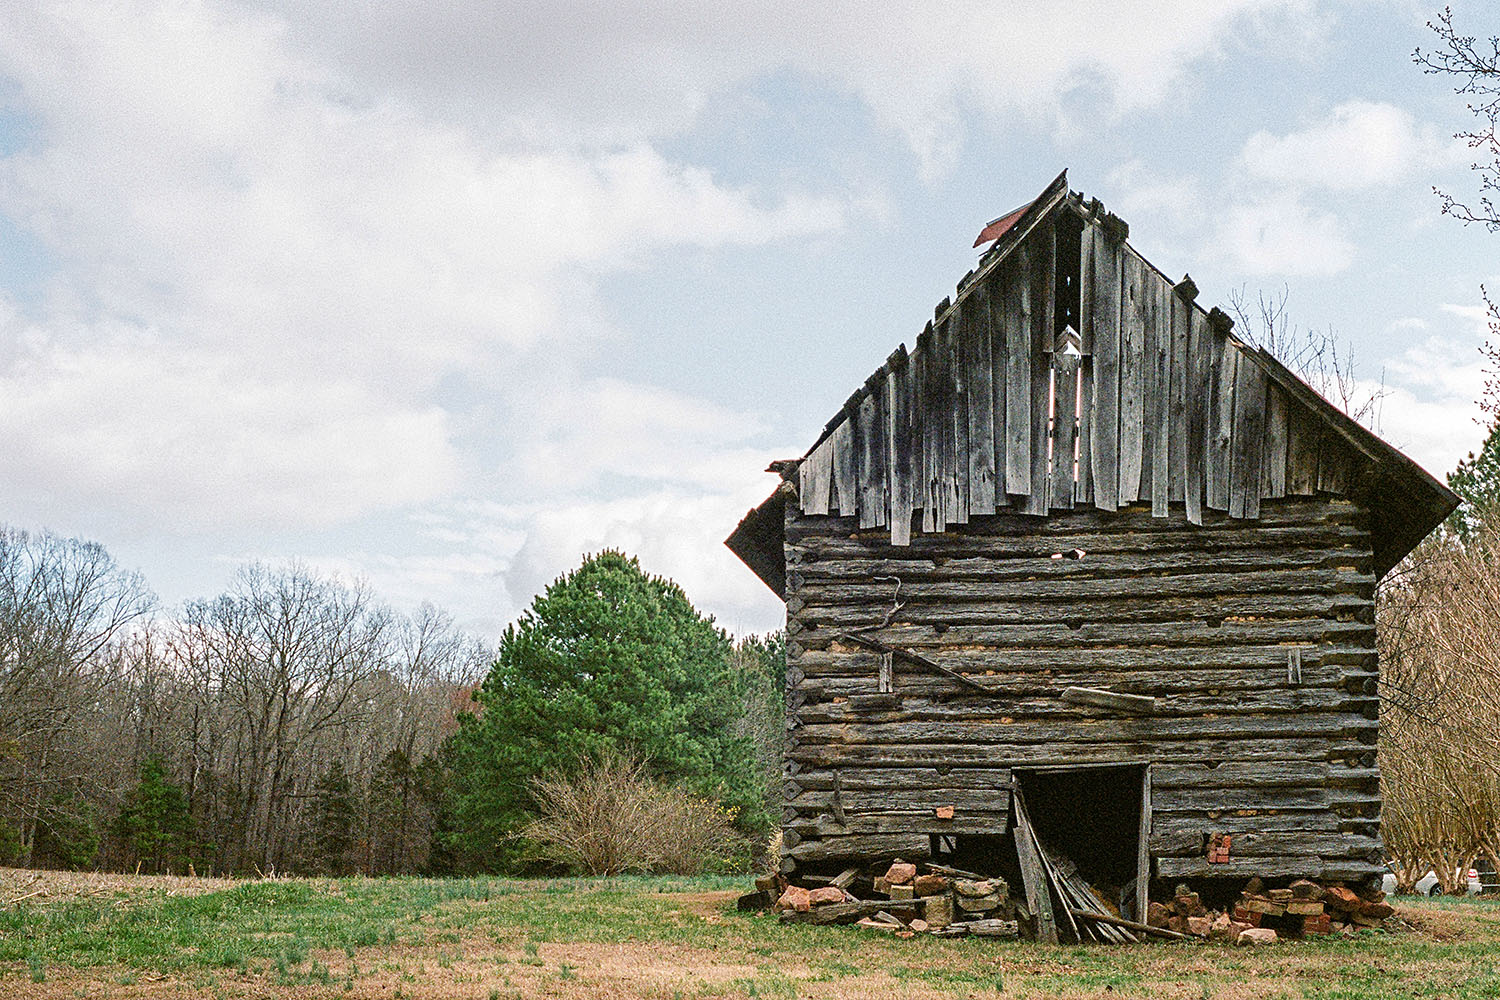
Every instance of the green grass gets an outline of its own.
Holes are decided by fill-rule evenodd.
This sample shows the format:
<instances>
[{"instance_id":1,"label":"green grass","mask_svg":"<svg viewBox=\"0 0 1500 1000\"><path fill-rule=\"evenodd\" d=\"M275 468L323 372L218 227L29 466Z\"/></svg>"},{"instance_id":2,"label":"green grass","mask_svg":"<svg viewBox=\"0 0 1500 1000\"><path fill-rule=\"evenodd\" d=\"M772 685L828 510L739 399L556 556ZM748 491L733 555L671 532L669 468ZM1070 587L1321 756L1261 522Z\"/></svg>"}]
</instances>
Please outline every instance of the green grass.
<instances>
[{"instance_id":1,"label":"green grass","mask_svg":"<svg viewBox=\"0 0 1500 1000\"><path fill-rule=\"evenodd\" d=\"M1263 995L1331 999L1500 997L1500 904L1488 901L1402 900L1428 930L1318 939L1254 951L1217 944L1051 948L985 939L896 938L849 928L785 926L770 918L735 914L731 894L706 902L681 895L742 890L740 878L620 878L539 883L491 879L359 879L246 883L220 892L189 898L147 896L38 905L18 904L0 910L0 995L22 982L49 983L63 970L106 984L135 982L145 974L213 988L219 977L260 977L267 985L351 991L376 979L409 996L435 983L473 985L468 995L505 997L588 996L603 984L585 946L622 946L649 963L668 950L686 969L681 980L648 995L749 997L856 996L862 988L918 996L1043 997L1059 993L1107 997L1171 998ZM700 973L715 966L755 971L713 976Z\"/></svg>"}]
</instances>

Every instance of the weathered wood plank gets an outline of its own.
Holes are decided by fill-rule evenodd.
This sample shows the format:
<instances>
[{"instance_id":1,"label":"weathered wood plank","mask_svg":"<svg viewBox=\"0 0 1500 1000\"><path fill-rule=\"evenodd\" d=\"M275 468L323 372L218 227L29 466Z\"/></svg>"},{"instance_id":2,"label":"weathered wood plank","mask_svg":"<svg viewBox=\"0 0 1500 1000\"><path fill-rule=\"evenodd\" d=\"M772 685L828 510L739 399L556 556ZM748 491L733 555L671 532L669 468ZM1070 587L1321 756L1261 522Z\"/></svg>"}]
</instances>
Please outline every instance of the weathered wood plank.
<instances>
[{"instance_id":1,"label":"weathered wood plank","mask_svg":"<svg viewBox=\"0 0 1500 1000\"><path fill-rule=\"evenodd\" d=\"M1212 332L1205 313L1190 301L1182 300L1187 323L1188 353L1186 396L1187 410L1185 466L1183 481L1186 519L1193 524L1202 524L1205 496L1206 454L1211 438L1209 431L1212 369Z\"/></svg>"},{"instance_id":2,"label":"weathered wood plank","mask_svg":"<svg viewBox=\"0 0 1500 1000\"><path fill-rule=\"evenodd\" d=\"M1147 912L1151 872L1150 838L1153 815L1153 767L1149 764L1143 769L1140 811L1138 829L1135 914L1143 920Z\"/></svg>"},{"instance_id":3,"label":"weathered wood plank","mask_svg":"<svg viewBox=\"0 0 1500 1000\"><path fill-rule=\"evenodd\" d=\"M858 492L857 481L857 462L854 445L852 421L847 417L834 429L827 442L831 448L833 471L833 484L829 510L837 509L844 517L857 515Z\"/></svg>"},{"instance_id":4,"label":"weathered wood plank","mask_svg":"<svg viewBox=\"0 0 1500 1000\"><path fill-rule=\"evenodd\" d=\"M1119 403L1119 481L1118 502L1123 505L1135 502L1141 495L1144 449L1146 370L1149 366L1146 356L1146 334L1153 323L1147 285L1148 265L1128 246L1123 255L1123 276L1121 298L1120 378Z\"/></svg>"},{"instance_id":5,"label":"weathered wood plank","mask_svg":"<svg viewBox=\"0 0 1500 1000\"><path fill-rule=\"evenodd\" d=\"M1074 504L1078 361L1078 357L1064 352L1054 352L1054 382L1055 410L1049 503L1052 508L1071 508Z\"/></svg>"},{"instance_id":6,"label":"weathered wood plank","mask_svg":"<svg viewBox=\"0 0 1500 1000\"><path fill-rule=\"evenodd\" d=\"M1020 509L1024 514L1045 515L1049 508L1048 487L1049 445L1051 421L1051 374L1049 363L1055 335L1055 291L1056 227L1049 224L1032 237L1039 250L1032 256L1031 279L1031 365L1030 492Z\"/></svg>"},{"instance_id":7,"label":"weathered wood plank","mask_svg":"<svg viewBox=\"0 0 1500 1000\"><path fill-rule=\"evenodd\" d=\"M1006 272L1004 320L1005 338L1005 493L1019 497L1029 496L1032 490L1031 475L1032 364L1031 337L1033 307L1032 296L1032 255L1029 246L1024 245L1018 249L1011 266Z\"/></svg>"},{"instance_id":8,"label":"weathered wood plank","mask_svg":"<svg viewBox=\"0 0 1500 1000\"><path fill-rule=\"evenodd\" d=\"M1046 743L1073 744L1094 740L1143 741L1163 744L1180 741L1227 737L1254 738L1301 736L1347 737L1376 732L1377 722L1343 713L1311 713L1303 715L1225 716L1217 717L1115 717L1104 720L1055 719L1051 720L1017 720L1012 723L984 722L964 726L962 734L965 743L1002 745ZM799 748L821 743L833 745L912 745L920 743L949 743L956 735L950 721L893 723L871 722L804 725L798 735Z\"/></svg>"},{"instance_id":9,"label":"weathered wood plank","mask_svg":"<svg viewBox=\"0 0 1500 1000\"><path fill-rule=\"evenodd\" d=\"M1123 240L1116 240L1091 223L1087 228L1093 231L1091 244L1094 280L1091 291L1091 337L1092 411L1089 418L1091 432L1090 445L1094 505L1103 511L1114 511L1118 505L1119 487L1120 324Z\"/></svg>"},{"instance_id":10,"label":"weathered wood plank","mask_svg":"<svg viewBox=\"0 0 1500 1000\"><path fill-rule=\"evenodd\" d=\"M926 833L904 833L900 834L858 834L803 841L786 852L800 863L842 859L903 857L908 860L923 860L930 855L930 839Z\"/></svg>"},{"instance_id":11,"label":"weathered wood plank","mask_svg":"<svg viewBox=\"0 0 1500 1000\"><path fill-rule=\"evenodd\" d=\"M812 451L799 465L799 494L802 511L808 515L821 516L829 514L830 497L833 475L832 445L830 440L825 440Z\"/></svg>"},{"instance_id":12,"label":"weathered wood plank","mask_svg":"<svg viewBox=\"0 0 1500 1000\"><path fill-rule=\"evenodd\" d=\"M1022 798L1018 796L1015 803L1015 827L1014 836L1027 907L1036 919L1038 940L1054 944L1058 942L1056 922L1053 913L1050 888L1033 830Z\"/></svg>"},{"instance_id":13,"label":"weathered wood plank","mask_svg":"<svg viewBox=\"0 0 1500 1000\"><path fill-rule=\"evenodd\" d=\"M1113 711L1123 711L1139 713L1151 713L1157 710L1157 699L1152 696L1085 687L1069 686L1062 691L1061 700L1066 703L1107 709Z\"/></svg>"},{"instance_id":14,"label":"weathered wood plank","mask_svg":"<svg viewBox=\"0 0 1500 1000\"><path fill-rule=\"evenodd\" d=\"M1348 754L1369 751L1371 747L1350 736L1335 739L1280 737L1270 739L1235 737L1190 741L1114 741L1101 734L1096 740L1055 746L1043 743L978 744L967 742L929 743L910 745L812 743L792 742L786 752L787 759L803 766L949 766L981 766L1002 758L1019 766L1038 767L1065 764L1137 763L1144 755L1157 762L1198 760L1206 756L1231 756L1241 760L1280 758L1291 752L1301 752L1311 759L1335 759Z\"/></svg>"},{"instance_id":15,"label":"weathered wood plank","mask_svg":"<svg viewBox=\"0 0 1500 1000\"><path fill-rule=\"evenodd\" d=\"M1205 502L1211 509L1227 511L1230 505L1230 481L1235 409L1234 395L1237 351L1230 342L1227 334L1211 325L1208 341L1211 370L1210 394L1205 453Z\"/></svg>"},{"instance_id":16,"label":"weathered wood plank","mask_svg":"<svg viewBox=\"0 0 1500 1000\"><path fill-rule=\"evenodd\" d=\"M888 517L888 501L886 489L888 471L885 449L888 431L884 402L885 393L873 386L860 401L855 419L855 437L858 457L857 470L859 497L859 523L861 528L871 528L886 525Z\"/></svg>"},{"instance_id":17,"label":"weathered wood plank","mask_svg":"<svg viewBox=\"0 0 1500 1000\"><path fill-rule=\"evenodd\" d=\"M967 449L968 467L969 511L970 515L986 515L995 513L996 502L994 361L991 346L990 301L985 284L970 292L963 315L962 338L967 348L964 369L966 388L968 431Z\"/></svg>"},{"instance_id":18,"label":"weathered wood plank","mask_svg":"<svg viewBox=\"0 0 1500 1000\"><path fill-rule=\"evenodd\" d=\"M947 524L965 524L969 518L968 457L968 409L962 317L963 305L960 301L942 323L940 341L947 363L950 399L944 456Z\"/></svg>"},{"instance_id":19,"label":"weathered wood plank","mask_svg":"<svg viewBox=\"0 0 1500 1000\"><path fill-rule=\"evenodd\" d=\"M953 392L952 359L944 348L945 344L940 332L929 325L923 336L926 340L923 395L919 401L923 409L924 463L927 477L924 500L924 529L939 533L946 530L954 459L951 447Z\"/></svg>"},{"instance_id":20,"label":"weathered wood plank","mask_svg":"<svg viewBox=\"0 0 1500 1000\"><path fill-rule=\"evenodd\" d=\"M1146 339L1147 385L1145 409L1147 455L1143 462L1142 499L1149 479L1152 516L1160 518L1167 517L1171 491L1171 437L1173 402L1172 383L1173 339L1172 307L1175 296L1169 283L1155 271L1148 269L1145 280L1145 289L1150 323Z\"/></svg>"},{"instance_id":21,"label":"weathered wood plank","mask_svg":"<svg viewBox=\"0 0 1500 1000\"><path fill-rule=\"evenodd\" d=\"M1262 454L1265 430L1266 379L1263 371L1242 352L1236 351L1235 422L1231 463L1230 494L1230 516L1253 519L1258 517L1262 485Z\"/></svg>"},{"instance_id":22,"label":"weathered wood plank","mask_svg":"<svg viewBox=\"0 0 1500 1000\"><path fill-rule=\"evenodd\" d=\"M1189 348L1190 314L1194 306L1174 287L1167 292L1165 310L1171 325L1169 371L1168 375L1170 398L1167 465L1169 470L1168 500L1173 503L1186 502L1186 489L1189 406L1189 384L1192 378Z\"/></svg>"},{"instance_id":23,"label":"weathered wood plank","mask_svg":"<svg viewBox=\"0 0 1500 1000\"><path fill-rule=\"evenodd\" d=\"M1316 493L1318 482L1318 461L1320 449L1321 429L1319 422L1298 403L1292 401L1288 414L1288 455L1287 490L1289 494L1300 496L1310 496Z\"/></svg>"},{"instance_id":24,"label":"weathered wood plank","mask_svg":"<svg viewBox=\"0 0 1500 1000\"><path fill-rule=\"evenodd\" d=\"M1266 420L1265 444L1263 454L1263 469L1262 496L1271 499L1278 499L1287 495L1289 431L1288 409L1290 402L1284 390L1267 379Z\"/></svg>"},{"instance_id":25,"label":"weathered wood plank","mask_svg":"<svg viewBox=\"0 0 1500 1000\"><path fill-rule=\"evenodd\" d=\"M912 453L916 445L912 424L913 398L912 367L902 350L891 368L887 381L888 415L889 428L887 454L890 507L889 511L890 541L893 546L909 545L915 497L915 486Z\"/></svg>"}]
</instances>

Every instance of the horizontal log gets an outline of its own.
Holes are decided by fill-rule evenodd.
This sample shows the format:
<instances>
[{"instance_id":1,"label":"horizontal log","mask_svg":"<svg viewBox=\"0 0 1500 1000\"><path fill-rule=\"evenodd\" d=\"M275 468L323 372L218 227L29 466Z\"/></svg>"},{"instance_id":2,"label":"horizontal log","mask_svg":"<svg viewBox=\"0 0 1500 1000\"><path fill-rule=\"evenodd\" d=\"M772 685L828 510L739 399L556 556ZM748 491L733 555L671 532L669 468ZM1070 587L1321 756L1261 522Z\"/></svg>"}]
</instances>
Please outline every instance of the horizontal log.
<instances>
[{"instance_id":1,"label":"horizontal log","mask_svg":"<svg viewBox=\"0 0 1500 1000\"><path fill-rule=\"evenodd\" d=\"M1246 811L1232 814L1199 812L1193 813L1153 814L1151 838L1193 838L1198 841L1214 832L1234 834L1253 832L1308 831L1324 833L1351 833L1367 836L1378 836L1378 822L1341 817L1330 810L1320 811L1300 811L1283 813Z\"/></svg>"},{"instance_id":2,"label":"horizontal log","mask_svg":"<svg viewBox=\"0 0 1500 1000\"><path fill-rule=\"evenodd\" d=\"M1215 669L1161 670L1072 670L975 673L974 677L995 693L1018 697L1050 695L1062 683L1092 686L1110 685L1111 689L1158 696L1188 694L1233 698L1244 692L1281 689L1287 685L1284 668L1276 669L1279 664L1269 663L1256 668L1238 667ZM857 673L845 676L823 676L803 682L796 690L801 699L797 705L813 705L847 697L853 709L858 710L852 698L869 690L875 681L868 675ZM898 678L896 696L905 704L907 699L926 699L980 706L991 701L988 697L955 690L954 686L939 679L926 676ZM1352 682L1359 693L1364 693L1363 681L1351 680L1341 666L1304 665L1302 687L1310 689L1324 688L1349 692L1348 685Z\"/></svg>"},{"instance_id":3,"label":"horizontal log","mask_svg":"<svg viewBox=\"0 0 1500 1000\"><path fill-rule=\"evenodd\" d=\"M1378 852L1383 848L1379 838L1363 835L1300 830L1269 832L1259 831L1239 832L1214 828L1211 833L1230 833L1230 859L1248 859L1258 857L1301 856L1311 855L1329 859L1353 858L1362 860L1373 851ZM1160 835L1153 829L1149 842L1151 853L1157 856L1200 856L1205 853L1203 841L1178 834L1172 836Z\"/></svg>"},{"instance_id":4,"label":"horizontal log","mask_svg":"<svg viewBox=\"0 0 1500 1000\"><path fill-rule=\"evenodd\" d=\"M1033 767L1078 763L1129 763L1218 759L1254 760L1279 759L1299 754L1309 759L1334 760L1370 751L1371 747L1357 740L1334 737L1216 738L1153 741L1115 738L1102 731L1093 739L1063 744L1006 742L986 744L947 741L922 744L881 744L795 743L788 748L787 758L806 767L949 767L1006 765Z\"/></svg>"},{"instance_id":5,"label":"horizontal log","mask_svg":"<svg viewBox=\"0 0 1500 1000\"><path fill-rule=\"evenodd\" d=\"M1018 581L1036 581L1050 587L1072 582L1133 580L1149 576L1152 582L1210 573L1222 581L1219 589L1234 590L1234 580L1246 573L1275 572L1290 575L1316 570L1368 568L1373 558L1366 549L1322 548L1252 549L1215 553L1192 552L1089 555L1075 559L1028 558L1012 559L974 558L954 559L926 574L888 574L901 582L898 596L894 581L874 572L858 560L839 560L839 575L824 575L831 563L819 563L800 571L795 593L808 602L827 603L900 599L905 602L961 599L996 596L990 588Z\"/></svg>"},{"instance_id":6,"label":"horizontal log","mask_svg":"<svg viewBox=\"0 0 1500 1000\"><path fill-rule=\"evenodd\" d=\"M1156 877L1161 879L1224 878L1247 879L1251 877L1270 879L1292 879L1296 878L1358 880L1383 873L1383 866L1376 863L1343 859L1329 860L1306 856L1287 856L1234 860L1231 853L1231 862L1211 864L1204 858L1156 858Z\"/></svg>"},{"instance_id":7,"label":"horizontal log","mask_svg":"<svg viewBox=\"0 0 1500 1000\"><path fill-rule=\"evenodd\" d=\"M1004 811L1009 808L1010 794L1009 788L985 789L953 789L945 791L926 789L904 790L862 790L841 788L838 794L846 813L901 810L925 810L929 812L939 806L952 806L983 811ZM821 789L809 789L787 800L787 804L802 813L820 813L831 810L834 791Z\"/></svg>"},{"instance_id":8,"label":"horizontal log","mask_svg":"<svg viewBox=\"0 0 1500 1000\"><path fill-rule=\"evenodd\" d=\"M894 834L909 833L936 834L993 835L1005 833L1008 825L1008 811L984 811L956 809L952 819L938 819L929 808L921 811L848 815L842 825L826 813L815 816L801 816L784 824L784 828L805 835L827 837L854 834Z\"/></svg>"},{"instance_id":9,"label":"horizontal log","mask_svg":"<svg viewBox=\"0 0 1500 1000\"><path fill-rule=\"evenodd\" d=\"M1220 646L1160 646L1016 649L956 649L937 645L925 647L923 654L951 669L983 679L980 675L1025 672L1090 670L1095 671L1170 671L1232 669L1278 669L1284 683L1288 653L1286 646L1228 644ZM835 649L816 657L804 655L796 662L804 677L815 681L829 677L854 676L874 678L869 660L844 659ZM1303 664L1309 670L1322 664L1324 650L1350 648L1348 643L1374 634L1367 626L1342 630L1337 623L1326 623L1322 628L1337 644L1326 647L1304 647ZM894 687L900 693L913 678L913 672L896 671Z\"/></svg>"},{"instance_id":10,"label":"horizontal log","mask_svg":"<svg viewBox=\"0 0 1500 1000\"><path fill-rule=\"evenodd\" d=\"M1126 710L1065 700L1061 678L1057 689L1041 697L1016 697L997 687L988 698L961 702L906 696L898 709L889 711L857 711L849 702L821 702L806 704L794 713L800 724L893 725L946 722L955 727L955 732L967 732L972 726L992 722L1012 723L1052 719L1100 720L1142 714L1138 709ZM1286 687L1241 692L1228 701L1220 694L1175 694L1155 696L1151 714L1163 719L1199 717L1211 713L1223 717L1246 716L1275 713L1334 712L1357 714L1370 700L1363 695L1352 695L1340 688Z\"/></svg>"},{"instance_id":11,"label":"horizontal log","mask_svg":"<svg viewBox=\"0 0 1500 1000\"><path fill-rule=\"evenodd\" d=\"M796 794L806 790L831 790L834 786L834 775L838 774L839 786L845 791L879 790L883 791L931 788L989 791L1010 788L1011 774L1008 769L989 767L936 768L855 768L802 770L785 784L796 787Z\"/></svg>"},{"instance_id":12,"label":"horizontal log","mask_svg":"<svg viewBox=\"0 0 1500 1000\"><path fill-rule=\"evenodd\" d=\"M1114 578L1046 580L1044 586L1035 581L956 581L928 586L925 599L908 594L903 586L904 605L895 620L909 620L910 614L935 606L968 611L998 602L1118 600L1122 595L1137 603L1172 597L1213 597L1230 594L1369 592L1374 580L1368 572L1338 568L1312 568L1289 572L1265 570L1232 574L1205 572L1131 577L1128 581ZM817 621L825 620L871 608L890 610L892 593L868 594L851 592L856 585L847 585L824 592L806 588L796 593L809 608L818 607ZM809 616L801 612L795 616L805 622Z\"/></svg>"},{"instance_id":13,"label":"horizontal log","mask_svg":"<svg viewBox=\"0 0 1500 1000\"><path fill-rule=\"evenodd\" d=\"M1007 509L992 516L975 516L964 525L952 525L943 533L914 533L909 541L912 548L962 538L1046 537L1060 538L1081 533L1119 533L1162 534L1194 532L1206 535L1218 529L1231 533L1261 532L1281 527L1298 527L1331 523L1363 528L1365 517L1355 504L1337 499L1320 497L1277 500L1263 504L1257 520L1232 519L1225 512L1205 510L1202 525L1190 525L1181 511L1173 509L1167 518L1151 518L1149 508L1138 506L1111 512L1082 508L1069 512L1055 511L1047 518L1026 517ZM798 514L787 525L787 536L794 540L809 535L867 539L873 543L883 540L889 546L889 531L860 531L854 517L807 516Z\"/></svg>"},{"instance_id":14,"label":"horizontal log","mask_svg":"<svg viewBox=\"0 0 1500 1000\"><path fill-rule=\"evenodd\" d=\"M909 861L924 859L930 854L930 837L926 834L901 833L897 834L858 834L803 841L786 852L800 864L832 860L879 860L900 857Z\"/></svg>"},{"instance_id":15,"label":"horizontal log","mask_svg":"<svg viewBox=\"0 0 1500 1000\"><path fill-rule=\"evenodd\" d=\"M871 722L804 725L798 733L799 747L819 743L840 744L904 744L959 741L972 744L1083 743L1098 741L1148 742L1152 744L1228 736L1263 738L1278 736L1350 736L1377 731L1377 722L1344 713L1312 713L1297 715L1270 715L1164 718L1144 717L1098 719L1088 718L1051 721L980 722L964 725L945 722Z\"/></svg>"}]
</instances>

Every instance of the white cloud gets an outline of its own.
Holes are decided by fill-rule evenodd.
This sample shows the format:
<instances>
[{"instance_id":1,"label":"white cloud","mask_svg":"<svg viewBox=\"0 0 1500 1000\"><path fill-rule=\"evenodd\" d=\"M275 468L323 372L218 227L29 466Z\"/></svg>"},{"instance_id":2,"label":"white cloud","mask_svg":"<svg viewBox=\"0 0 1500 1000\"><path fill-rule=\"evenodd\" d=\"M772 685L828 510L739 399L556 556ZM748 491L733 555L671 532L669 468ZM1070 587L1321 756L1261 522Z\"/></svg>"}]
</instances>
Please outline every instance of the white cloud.
<instances>
[{"instance_id":1,"label":"white cloud","mask_svg":"<svg viewBox=\"0 0 1500 1000\"><path fill-rule=\"evenodd\" d=\"M1294 196L1283 194L1229 206L1224 212L1216 239L1219 252L1229 258L1240 270L1255 275L1329 275L1345 270L1353 260L1354 249L1336 216L1329 212L1309 207Z\"/></svg>"},{"instance_id":2,"label":"white cloud","mask_svg":"<svg viewBox=\"0 0 1500 1000\"><path fill-rule=\"evenodd\" d=\"M0 499L10 514L45 521L105 504L137 525L166 523L176 530L202 531L235 525L274 528L331 525L377 509L426 501L454 486L462 463L449 442L448 415L437 405L395 406L352 381L296 381L262 376L237 359L200 351L180 351L135 330L111 330L90 336L88 347L51 346L31 351L0 375L0 450L7 472L0 480ZM0 324L0 338L30 339L15 327Z\"/></svg>"},{"instance_id":3,"label":"white cloud","mask_svg":"<svg viewBox=\"0 0 1500 1000\"><path fill-rule=\"evenodd\" d=\"M1333 108L1325 118L1280 136L1262 130L1249 137L1242 152L1243 164L1252 175L1265 180L1337 190L1352 190L1397 183L1422 168L1451 165L1462 161L1467 153L1463 146L1430 125L1418 125L1410 111L1388 103L1350 100Z\"/></svg>"},{"instance_id":4,"label":"white cloud","mask_svg":"<svg viewBox=\"0 0 1500 1000\"><path fill-rule=\"evenodd\" d=\"M458 374L487 386L518 412L545 387L521 377L543 353L549 366L583 354L608 326L592 293L599 274L643 264L665 248L755 244L837 230L847 212L843 199L724 186L702 168L673 162L642 141L600 151L496 146L486 138L375 90L351 95L341 74L297 51L287 26L250 7L189 1L127 4L56 3L0 13L0 71L35 124L33 142L0 160L0 212L37 236L56 259L51 288L25 326L29 344L0 349L1 406L9 421L0 449L13 488L41 492L66 483L71 503L167 511L182 521L322 525L443 495L460 485L453 417L440 402L443 379Z\"/></svg>"},{"instance_id":5,"label":"white cloud","mask_svg":"<svg viewBox=\"0 0 1500 1000\"><path fill-rule=\"evenodd\" d=\"M1067 96L1087 91L1101 96L1106 113L1153 107L1175 92L1192 66L1217 57L1231 29L1253 30L1262 15L1283 15L1274 28L1283 37L1297 33L1304 5L1296 0L1191 0L1165 5L1156 0L1079 0L1042 6L972 1L937 5L909 0L851 8L834 0L817 0L791 5L778 0L745 0L729 14L686 0L647 0L641 3L551 2L498 5L461 0L437 5L408 0L355 7L276 0L272 5L293 26L288 35L368 88L396 93L448 120L486 119L496 134L547 143L560 132L585 142L609 143L686 128L714 97L751 79L782 71L822 80L858 97L884 126L904 136L929 174L944 171L964 139L965 111L996 117L1056 116ZM487 99L499 92L512 98L501 106Z\"/></svg>"}]
</instances>

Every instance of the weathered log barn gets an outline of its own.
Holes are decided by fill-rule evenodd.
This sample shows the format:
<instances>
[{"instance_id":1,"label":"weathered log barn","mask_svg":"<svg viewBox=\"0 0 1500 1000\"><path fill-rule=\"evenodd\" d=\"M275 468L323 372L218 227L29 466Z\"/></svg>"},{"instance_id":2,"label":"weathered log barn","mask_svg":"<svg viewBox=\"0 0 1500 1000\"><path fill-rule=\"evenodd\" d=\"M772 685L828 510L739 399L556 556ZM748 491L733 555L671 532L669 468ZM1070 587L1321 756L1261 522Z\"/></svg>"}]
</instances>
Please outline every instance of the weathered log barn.
<instances>
[{"instance_id":1,"label":"weathered log barn","mask_svg":"<svg viewBox=\"0 0 1500 1000\"><path fill-rule=\"evenodd\" d=\"M1129 245L1126 223L1070 190L1062 174L1034 201L985 228L992 245L908 351L901 346L848 400L803 459L775 464L784 482L742 521L726 543L787 603L784 871L807 875L898 856L911 860L1006 849L1019 793L1036 830L1104 882L1144 889L1151 880L1305 877L1363 882L1380 872L1377 665L1373 598L1376 583L1457 505L1454 495L1415 464L1330 404L1265 351L1236 336L1225 313L1200 307L1191 279L1173 282Z\"/></svg>"}]
</instances>

